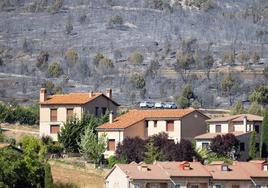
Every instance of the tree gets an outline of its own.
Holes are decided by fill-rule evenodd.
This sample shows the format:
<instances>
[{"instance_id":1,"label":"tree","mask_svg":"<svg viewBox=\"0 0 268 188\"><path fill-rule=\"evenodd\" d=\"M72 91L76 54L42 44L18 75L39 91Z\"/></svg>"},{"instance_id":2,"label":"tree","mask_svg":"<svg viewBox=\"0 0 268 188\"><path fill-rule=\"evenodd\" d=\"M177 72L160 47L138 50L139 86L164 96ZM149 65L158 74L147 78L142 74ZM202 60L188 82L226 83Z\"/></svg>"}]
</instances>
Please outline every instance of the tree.
<instances>
[{"instance_id":1,"label":"tree","mask_svg":"<svg viewBox=\"0 0 268 188\"><path fill-rule=\"evenodd\" d=\"M238 84L238 80L230 74L228 74L221 82L221 88L223 96L229 97L229 104L232 105L233 101L233 95L237 92Z\"/></svg>"},{"instance_id":2,"label":"tree","mask_svg":"<svg viewBox=\"0 0 268 188\"><path fill-rule=\"evenodd\" d=\"M251 134L250 138L249 149L249 158L251 159L255 159L256 157L257 150L256 147L256 131L253 131Z\"/></svg>"},{"instance_id":3,"label":"tree","mask_svg":"<svg viewBox=\"0 0 268 188\"><path fill-rule=\"evenodd\" d=\"M263 74L266 79L268 79L268 66L266 66L263 71Z\"/></svg>"},{"instance_id":4,"label":"tree","mask_svg":"<svg viewBox=\"0 0 268 188\"><path fill-rule=\"evenodd\" d=\"M249 100L252 102L256 102L263 105L267 103L268 101L268 88L264 85L260 85L258 86L253 90L249 96Z\"/></svg>"},{"instance_id":5,"label":"tree","mask_svg":"<svg viewBox=\"0 0 268 188\"><path fill-rule=\"evenodd\" d=\"M268 115L267 111L265 111L263 120L262 125L261 140L261 155L263 158L267 158L268 156Z\"/></svg>"},{"instance_id":6,"label":"tree","mask_svg":"<svg viewBox=\"0 0 268 188\"><path fill-rule=\"evenodd\" d=\"M64 125L64 126L58 134L58 137L59 141L63 146L66 152L79 152L79 144L81 141L81 137L84 133L86 128L89 127L96 135L96 127L99 125L104 123L108 121L108 113L103 116L99 118L94 117L92 114L84 114L81 120L79 120L76 118L69 119Z\"/></svg>"},{"instance_id":7,"label":"tree","mask_svg":"<svg viewBox=\"0 0 268 188\"><path fill-rule=\"evenodd\" d=\"M45 188L54 188L53 183L53 178L51 173L51 169L49 163L46 163L45 166L45 181L44 185L45 183Z\"/></svg>"},{"instance_id":8,"label":"tree","mask_svg":"<svg viewBox=\"0 0 268 188\"><path fill-rule=\"evenodd\" d=\"M238 100L232 108L230 112L231 115L236 115L245 113L244 105L243 105L242 101L239 100L239 102Z\"/></svg>"},{"instance_id":9,"label":"tree","mask_svg":"<svg viewBox=\"0 0 268 188\"><path fill-rule=\"evenodd\" d=\"M145 87L146 83L145 79L142 75L135 73L137 74L132 75L130 79L131 83L138 89L143 89Z\"/></svg>"},{"instance_id":10,"label":"tree","mask_svg":"<svg viewBox=\"0 0 268 188\"><path fill-rule=\"evenodd\" d=\"M220 156L224 156L228 157L232 159L235 159L238 155L238 148L239 142L233 134L229 133L228 134L222 135L218 135L214 138L213 139L210 146L211 151L215 152L216 154Z\"/></svg>"},{"instance_id":11,"label":"tree","mask_svg":"<svg viewBox=\"0 0 268 188\"><path fill-rule=\"evenodd\" d=\"M195 99L195 96L191 85L187 85L183 88L182 95L182 96L190 100L191 99Z\"/></svg>"},{"instance_id":12,"label":"tree","mask_svg":"<svg viewBox=\"0 0 268 188\"><path fill-rule=\"evenodd\" d=\"M95 165L96 164L99 164L102 158L101 158L106 149L106 141L107 139L106 134L102 134L99 138L96 137L98 136L94 133L92 128L91 127L87 127L85 130L84 135L82 135L81 140L79 144L80 148L80 153L82 153L85 159L88 160L93 161Z\"/></svg>"},{"instance_id":13,"label":"tree","mask_svg":"<svg viewBox=\"0 0 268 188\"><path fill-rule=\"evenodd\" d=\"M145 146L144 160L146 164L152 164L154 161L163 159L163 154L161 152L158 147L155 147L152 139L149 139L149 141Z\"/></svg>"},{"instance_id":14,"label":"tree","mask_svg":"<svg viewBox=\"0 0 268 188\"><path fill-rule=\"evenodd\" d=\"M262 116L263 112L263 109L261 105L256 102L252 102L248 110L248 113L251 114Z\"/></svg>"},{"instance_id":15,"label":"tree","mask_svg":"<svg viewBox=\"0 0 268 188\"><path fill-rule=\"evenodd\" d=\"M65 60L66 60L68 65L72 67L77 61L78 59L78 53L73 49L68 49L65 53Z\"/></svg>"},{"instance_id":16,"label":"tree","mask_svg":"<svg viewBox=\"0 0 268 188\"><path fill-rule=\"evenodd\" d=\"M177 100L177 104L182 108L186 108L190 106L191 104L189 99L183 96L179 97Z\"/></svg>"},{"instance_id":17,"label":"tree","mask_svg":"<svg viewBox=\"0 0 268 188\"><path fill-rule=\"evenodd\" d=\"M195 63L195 61L193 57L193 54L190 52L182 52L178 51L176 57L176 59L175 70L180 73L182 78L185 83L186 81L188 76L187 74L187 70L189 70L191 66L191 65Z\"/></svg>"},{"instance_id":18,"label":"tree","mask_svg":"<svg viewBox=\"0 0 268 188\"><path fill-rule=\"evenodd\" d=\"M55 62L51 64L50 64L47 71L47 76L50 77L58 77L63 74L63 71L59 63Z\"/></svg>"},{"instance_id":19,"label":"tree","mask_svg":"<svg viewBox=\"0 0 268 188\"><path fill-rule=\"evenodd\" d=\"M204 59L204 65L207 71L207 78L210 79L210 71L214 64L214 59L212 55L207 55Z\"/></svg>"},{"instance_id":20,"label":"tree","mask_svg":"<svg viewBox=\"0 0 268 188\"><path fill-rule=\"evenodd\" d=\"M143 62L144 58L143 55L138 52L135 52L133 53L129 56L128 61L135 65L139 65Z\"/></svg>"},{"instance_id":21,"label":"tree","mask_svg":"<svg viewBox=\"0 0 268 188\"><path fill-rule=\"evenodd\" d=\"M128 137L124 139L122 145L120 142L118 145L116 151L116 158L119 160L125 159L127 163L129 163L133 161L138 162L140 162L144 160L144 150L145 150L144 146L146 143L144 140L138 137L130 138Z\"/></svg>"}]
</instances>

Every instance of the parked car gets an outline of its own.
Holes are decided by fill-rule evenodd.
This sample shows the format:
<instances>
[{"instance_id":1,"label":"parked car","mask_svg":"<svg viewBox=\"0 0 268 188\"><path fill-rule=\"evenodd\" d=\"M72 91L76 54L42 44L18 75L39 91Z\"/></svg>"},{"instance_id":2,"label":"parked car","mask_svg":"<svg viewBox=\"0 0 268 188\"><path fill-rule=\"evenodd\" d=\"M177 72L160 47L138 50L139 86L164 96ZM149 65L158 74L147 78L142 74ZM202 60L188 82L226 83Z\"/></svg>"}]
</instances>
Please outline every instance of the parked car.
<instances>
[{"instance_id":1,"label":"parked car","mask_svg":"<svg viewBox=\"0 0 268 188\"><path fill-rule=\"evenodd\" d=\"M139 108L153 108L154 107L154 103L153 102L145 101L143 102L141 102L139 106L141 107Z\"/></svg>"},{"instance_id":2,"label":"parked car","mask_svg":"<svg viewBox=\"0 0 268 188\"><path fill-rule=\"evenodd\" d=\"M161 102L156 102L154 106L156 108L164 108L164 104Z\"/></svg>"},{"instance_id":3,"label":"parked car","mask_svg":"<svg viewBox=\"0 0 268 188\"><path fill-rule=\"evenodd\" d=\"M176 109L177 107L176 103L172 102L165 102L164 104L164 108L171 109Z\"/></svg>"}]
</instances>

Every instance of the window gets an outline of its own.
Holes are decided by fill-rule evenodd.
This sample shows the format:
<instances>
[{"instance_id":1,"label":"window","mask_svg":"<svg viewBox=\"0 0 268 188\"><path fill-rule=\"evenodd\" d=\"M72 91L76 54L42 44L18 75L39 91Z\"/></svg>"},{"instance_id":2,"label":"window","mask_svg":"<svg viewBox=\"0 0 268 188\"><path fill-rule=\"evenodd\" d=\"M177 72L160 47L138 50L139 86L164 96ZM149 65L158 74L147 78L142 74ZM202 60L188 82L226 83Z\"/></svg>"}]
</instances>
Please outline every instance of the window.
<instances>
[{"instance_id":1,"label":"window","mask_svg":"<svg viewBox=\"0 0 268 188\"><path fill-rule=\"evenodd\" d=\"M57 121L57 109L51 109L50 112L50 121Z\"/></svg>"},{"instance_id":2,"label":"window","mask_svg":"<svg viewBox=\"0 0 268 188\"><path fill-rule=\"evenodd\" d=\"M115 151L115 139L109 139L108 142L108 146L107 150L110 151Z\"/></svg>"},{"instance_id":3,"label":"window","mask_svg":"<svg viewBox=\"0 0 268 188\"><path fill-rule=\"evenodd\" d=\"M50 128L50 133L53 134L57 134L59 132L60 128L60 126L58 125L51 125Z\"/></svg>"},{"instance_id":4,"label":"window","mask_svg":"<svg viewBox=\"0 0 268 188\"><path fill-rule=\"evenodd\" d=\"M102 107L102 115L105 115L107 110L107 108L106 107Z\"/></svg>"},{"instance_id":5,"label":"window","mask_svg":"<svg viewBox=\"0 0 268 188\"><path fill-rule=\"evenodd\" d=\"M180 188L180 185L175 185L175 188Z\"/></svg>"},{"instance_id":6,"label":"window","mask_svg":"<svg viewBox=\"0 0 268 188\"><path fill-rule=\"evenodd\" d=\"M238 185L232 185L232 188L240 188L240 186Z\"/></svg>"},{"instance_id":7,"label":"window","mask_svg":"<svg viewBox=\"0 0 268 188\"><path fill-rule=\"evenodd\" d=\"M228 171L229 169L228 170L228 165L224 164L223 163L221 170L224 171Z\"/></svg>"},{"instance_id":8,"label":"window","mask_svg":"<svg viewBox=\"0 0 268 188\"><path fill-rule=\"evenodd\" d=\"M208 149L209 145L209 143L202 143L202 149Z\"/></svg>"},{"instance_id":9,"label":"window","mask_svg":"<svg viewBox=\"0 0 268 188\"><path fill-rule=\"evenodd\" d=\"M260 185L256 185L256 188L261 188L261 186Z\"/></svg>"},{"instance_id":10,"label":"window","mask_svg":"<svg viewBox=\"0 0 268 188\"><path fill-rule=\"evenodd\" d=\"M192 185L191 188L199 188L199 186L197 185Z\"/></svg>"},{"instance_id":11,"label":"window","mask_svg":"<svg viewBox=\"0 0 268 188\"><path fill-rule=\"evenodd\" d=\"M259 126L260 125L255 125L254 128L254 129L258 135L259 131L260 133Z\"/></svg>"},{"instance_id":12,"label":"window","mask_svg":"<svg viewBox=\"0 0 268 188\"><path fill-rule=\"evenodd\" d=\"M264 171L268 171L268 164L264 164L263 169Z\"/></svg>"},{"instance_id":13,"label":"window","mask_svg":"<svg viewBox=\"0 0 268 188\"><path fill-rule=\"evenodd\" d=\"M240 151L245 151L245 143L241 142L240 145L239 149L240 147Z\"/></svg>"},{"instance_id":14,"label":"window","mask_svg":"<svg viewBox=\"0 0 268 188\"><path fill-rule=\"evenodd\" d=\"M219 185L215 185L215 188L221 188L223 186Z\"/></svg>"},{"instance_id":15,"label":"window","mask_svg":"<svg viewBox=\"0 0 268 188\"><path fill-rule=\"evenodd\" d=\"M221 133L221 125L216 125L216 133Z\"/></svg>"},{"instance_id":16,"label":"window","mask_svg":"<svg viewBox=\"0 0 268 188\"><path fill-rule=\"evenodd\" d=\"M145 123L145 128L148 128L149 126L149 122L147 120Z\"/></svg>"},{"instance_id":17,"label":"window","mask_svg":"<svg viewBox=\"0 0 268 188\"><path fill-rule=\"evenodd\" d=\"M98 116L98 113L99 107L95 107L95 116Z\"/></svg>"},{"instance_id":18,"label":"window","mask_svg":"<svg viewBox=\"0 0 268 188\"><path fill-rule=\"evenodd\" d=\"M255 148L256 146L256 151L259 152L260 150L260 144L258 143L256 143Z\"/></svg>"},{"instance_id":19,"label":"window","mask_svg":"<svg viewBox=\"0 0 268 188\"><path fill-rule=\"evenodd\" d=\"M167 121L166 127L166 131L170 132L174 131L174 121Z\"/></svg>"},{"instance_id":20,"label":"window","mask_svg":"<svg viewBox=\"0 0 268 188\"><path fill-rule=\"evenodd\" d=\"M139 184L135 184L134 187L135 188L140 188L140 185Z\"/></svg>"},{"instance_id":21,"label":"window","mask_svg":"<svg viewBox=\"0 0 268 188\"><path fill-rule=\"evenodd\" d=\"M72 119L73 117L73 108L69 108L71 109L67 109L67 119Z\"/></svg>"},{"instance_id":22,"label":"window","mask_svg":"<svg viewBox=\"0 0 268 188\"><path fill-rule=\"evenodd\" d=\"M154 121L154 126L156 129L157 125L157 121Z\"/></svg>"}]
</instances>

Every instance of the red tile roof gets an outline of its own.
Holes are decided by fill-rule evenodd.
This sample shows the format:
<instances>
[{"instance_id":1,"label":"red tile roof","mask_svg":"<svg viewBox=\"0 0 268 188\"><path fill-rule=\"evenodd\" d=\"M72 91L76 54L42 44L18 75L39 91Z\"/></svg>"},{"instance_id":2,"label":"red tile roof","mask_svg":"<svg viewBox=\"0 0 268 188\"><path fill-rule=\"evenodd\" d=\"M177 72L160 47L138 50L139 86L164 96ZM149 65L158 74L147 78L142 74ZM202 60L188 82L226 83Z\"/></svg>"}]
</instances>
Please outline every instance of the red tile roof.
<instances>
[{"instance_id":1,"label":"red tile roof","mask_svg":"<svg viewBox=\"0 0 268 188\"><path fill-rule=\"evenodd\" d=\"M262 121L263 119L263 117L255 115L249 114L240 114L238 115L228 116L216 118L210 119L206 121L209 122L229 122L227 121L239 122L243 121L243 120L245 116L247 117L247 121Z\"/></svg>"},{"instance_id":2,"label":"red tile roof","mask_svg":"<svg viewBox=\"0 0 268 188\"><path fill-rule=\"evenodd\" d=\"M201 139L205 139L209 140L212 139L218 135L232 134L237 137L240 136L251 133L252 132L245 132L247 133L243 132L232 132L228 133L207 133L199 135L194 138L197 140Z\"/></svg>"},{"instance_id":3,"label":"red tile roof","mask_svg":"<svg viewBox=\"0 0 268 188\"><path fill-rule=\"evenodd\" d=\"M155 110L132 110L123 115L119 116L120 117L115 118L113 123L109 123L109 122L99 126L98 129L123 129L128 127L138 122L142 121L146 119L155 118L177 118L179 119L195 111L195 109L190 108L188 109L175 109Z\"/></svg>"},{"instance_id":4,"label":"red tile roof","mask_svg":"<svg viewBox=\"0 0 268 188\"><path fill-rule=\"evenodd\" d=\"M42 102L39 103L43 105L60 104L70 104L68 105L75 104L82 105L94 100L95 99L101 96L103 96L108 99L110 100L117 105L118 105L116 102L109 98L105 95L101 93L94 93L92 97L91 95L91 98L89 93L68 93L70 94L65 94L48 96L46 101Z\"/></svg>"}]
</instances>

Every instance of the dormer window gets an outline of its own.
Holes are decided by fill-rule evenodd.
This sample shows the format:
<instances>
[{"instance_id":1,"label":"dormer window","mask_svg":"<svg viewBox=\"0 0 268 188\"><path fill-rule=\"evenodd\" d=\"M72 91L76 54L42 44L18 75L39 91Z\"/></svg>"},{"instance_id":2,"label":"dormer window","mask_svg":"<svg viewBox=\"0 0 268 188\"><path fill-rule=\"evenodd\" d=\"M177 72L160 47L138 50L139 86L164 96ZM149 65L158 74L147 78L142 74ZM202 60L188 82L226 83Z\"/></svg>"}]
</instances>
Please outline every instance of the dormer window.
<instances>
[{"instance_id":1,"label":"dormer window","mask_svg":"<svg viewBox=\"0 0 268 188\"><path fill-rule=\"evenodd\" d=\"M222 164L221 169L222 171L227 172L229 169L227 164Z\"/></svg>"}]
</instances>

